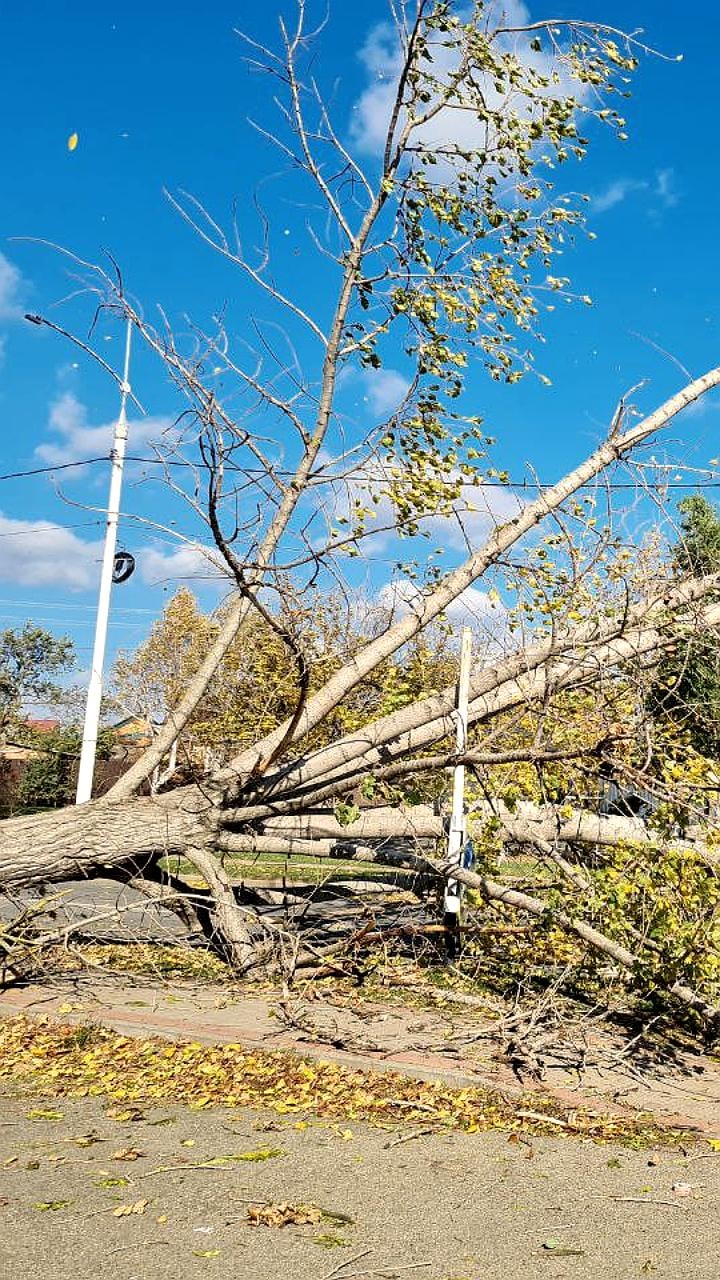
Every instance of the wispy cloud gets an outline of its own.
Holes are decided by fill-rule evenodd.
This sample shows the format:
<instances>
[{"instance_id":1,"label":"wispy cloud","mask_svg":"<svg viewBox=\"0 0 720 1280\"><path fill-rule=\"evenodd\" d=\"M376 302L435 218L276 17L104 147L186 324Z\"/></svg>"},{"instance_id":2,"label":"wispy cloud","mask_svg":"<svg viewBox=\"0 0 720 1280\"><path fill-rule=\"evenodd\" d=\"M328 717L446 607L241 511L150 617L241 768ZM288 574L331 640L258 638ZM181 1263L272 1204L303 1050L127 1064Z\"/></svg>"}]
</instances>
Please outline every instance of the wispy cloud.
<instances>
[{"instance_id":1,"label":"wispy cloud","mask_svg":"<svg viewBox=\"0 0 720 1280\"><path fill-rule=\"evenodd\" d=\"M597 194L592 202L593 211L598 214L606 212L622 203L631 195L639 191L647 190L649 185L646 181L633 179L618 179L613 182L603 191Z\"/></svg>"},{"instance_id":2,"label":"wispy cloud","mask_svg":"<svg viewBox=\"0 0 720 1280\"><path fill-rule=\"evenodd\" d=\"M372 413L379 418L383 418L393 413L401 404L407 395L410 385L410 381L399 372L391 368L383 368L378 370L367 370L363 375L365 387L365 397Z\"/></svg>"},{"instance_id":3,"label":"wispy cloud","mask_svg":"<svg viewBox=\"0 0 720 1280\"><path fill-rule=\"evenodd\" d=\"M597 193L592 202L592 211L597 214L602 214L616 207L633 195L641 192L645 192L653 207L672 208L679 202L675 171L671 167L656 172L652 180L629 178L620 178L613 181L603 190Z\"/></svg>"},{"instance_id":4,"label":"wispy cloud","mask_svg":"<svg viewBox=\"0 0 720 1280\"><path fill-rule=\"evenodd\" d=\"M0 322L4 323L17 320L22 318L23 312L22 297L25 283L19 269L0 250Z\"/></svg>"},{"instance_id":5,"label":"wispy cloud","mask_svg":"<svg viewBox=\"0 0 720 1280\"><path fill-rule=\"evenodd\" d=\"M219 581L227 572L220 560L219 554L211 549L205 550L198 544L182 544L175 549L167 551L151 546L146 547L140 550L137 556L141 579L148 585L158 585L162 583L204 579Z\"/></svg>"},{"instance_id":6,"label":"wispy cloud","mask_svg":"<svg viewBox=\"0 0 720 1280\"><path fill-rule=\"evenodd\" d=\"M675 171L671 168L667 168L657 172L655 184L655 193L662 204L667 208L676 206L679 201L680 197L677 187Z\"/></svg>"},{"instance_id":7,"label":"wispy cloud","mask_svg":"<svg viewBox=\"0 0 720 1280\"><path fill-rule=\"evenodd\" d=\"M22 587L58 587L76 591L86 590L94 586L99 577L102 541L84 541L72 531L52 522L18 520L0 514L0 580Z\"/></svg>"},{"instance_id":8,"label":"wispy cloud","mask_svg":"<svg viewBox=\"0 0 720 1280\"><path fill-rule=\"evenodd\" d=\"M111 450L115 421L95 426L89 424L87 408L72 391L65 391L52 403L47 430L57 438L50 442L38 445L35 450L36 457L50 465L60 465L93 457L106 456ZM164 434L168 433L173 427L172 418L161 416L138 419L129 424L129 442L131 451L144 447L153 442L160 443Z\"/></svg>"}]
</instances>

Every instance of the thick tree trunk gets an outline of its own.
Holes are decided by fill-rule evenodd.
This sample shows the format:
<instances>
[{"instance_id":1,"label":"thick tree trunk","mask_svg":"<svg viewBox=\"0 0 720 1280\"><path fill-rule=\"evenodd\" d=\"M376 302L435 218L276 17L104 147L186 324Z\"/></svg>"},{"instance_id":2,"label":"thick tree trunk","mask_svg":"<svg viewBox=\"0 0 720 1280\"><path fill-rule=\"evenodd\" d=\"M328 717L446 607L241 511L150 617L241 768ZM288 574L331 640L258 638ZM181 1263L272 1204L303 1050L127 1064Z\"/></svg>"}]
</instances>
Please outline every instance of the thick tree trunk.
<instances>
[{"instance_id":1,"label":"thick tree trunk","mask_svg":"<svg viewBox=\"0 0 720 1280\"><path fill-rule=\"evenodd\" d=\"M130 799L117 802L102 800L37 815L6 819L0 827L0 889L20 888L52 880L62 880L102 875L106 870L122 866L142 868L148 861L162 855L183 853L189 845L202 843L208 838L197 791L190 789L163 797Z\"/></svg>"}]
</instances>

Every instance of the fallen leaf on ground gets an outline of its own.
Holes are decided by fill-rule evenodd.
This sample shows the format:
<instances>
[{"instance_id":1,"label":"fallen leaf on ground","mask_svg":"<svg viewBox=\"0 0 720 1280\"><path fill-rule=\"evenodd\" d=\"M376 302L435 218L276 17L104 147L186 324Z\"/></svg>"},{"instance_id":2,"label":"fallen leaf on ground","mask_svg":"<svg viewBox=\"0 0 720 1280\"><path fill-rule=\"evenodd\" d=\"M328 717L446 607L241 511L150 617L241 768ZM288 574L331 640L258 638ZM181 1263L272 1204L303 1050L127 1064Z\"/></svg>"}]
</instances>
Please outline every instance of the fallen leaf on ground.
<instances>
[{"instance_id":1,"label":"fallen leaf on ground","mask_svg":"<svg viewBox=\"0 0 720 1280\"><path fill-rule=\"evenodd\" d=\"M31 1110L26 1113L26 1118L33 1121L38 1120L58 1121L64 1119L64 1112L55 1110L38 1108Z\"/></svg>"},{"instance_id":2,"label":"fallen leaf on ground","mask_svg":"<svg viewBox=\"0 0 720 1280\"><path fill-rule=\"evenodd\" d=\"M323 1219L323 1212L317 1206L304 1204L294 1204L286 1202L250 1206L247 1212L247 1222L253 1226L282 1227L289 1225L315 1225Z\"/></svg>"},{"instance_id":3,"label":"fallen leaf on ground","mask_svg":"<svg viewBox=\"0 0 720 1280\"><path fill-rule=\"evenodd\" d=\"M73 1202L66 1200L56 1200L58 1201L44 1202L36 1202L32 1207L40 1211L57 1211L67 1207Z\"/></svg>"},{"instance_id":4,"label":"fallen leaf on ground","mask_svg":"<svg viewBox=\"0 0 720 1280\"><path fill-rule=\"evenodd\" d=\"M350 1242L342 1237L335 1235L327 1233L312 1237L312 1243L325 1248L331 1248L338 1247L345 1248L350 1247Z\"/></svg>"},{"instance_id":5,"label":"fallen leaf on ground","mask_svg":"<svg viewBox=\"0 0 720 1280\"><path fill-rule=\"evenodd\" d=\"M74 1144L80 1148L86 1148L106 1140L100 1137L93 1131L85 1135L80 1135L71 1139Z\"/></svg>"},{"instance_id":6,"label":"fallen leaf on ground","mask_svg":"<svg viewBox=\"0 0 720 1280\"><path fill-rule=\"evenodd\" d=\"M168 1103L267 1108L296 1120L300 1111L341 1123L364 1120L399 1129L420 1122L471 1132L502 1130L529 1135L562 1131L599 1140L617 1139L668 1145L687 1142L686 1131L661 1129L645 1119L628 1119L576 1108L569 1110L551 1099L535 1097L530 1110L481 1085L459 1089L438 1081L422 1081L399 1074L352 1069L333 1062L304 1060L279 1052L260 1050L250 1052L230 1046L123 1036L107 1028L95 1027L91 1053L78 1044L78 1027L20 1015L0 1021L0 1078L44 1097L105 1095L113 1100L107 1116L118 1121L145 1120L149 1124L171 1124L175 1116L146 1119L139 1105L159 1106Z\"/></svg>"},{"instance_id":7,"label":"fallen leaf on ground","mask_svg":"<svg viewBox=\"0 0 720 1280\"><path fill-rule=\"evenodd\" d=\"M220 1249L212 1249L203 1251L199 1250L193 1250L193 1256L200 1258L209 1259L220 1256Z\"/></svg>"},{"instance_id":8,"label":"fallen leaf on ground","mask_svg":"<svg viewBox=\"0 0 720 1280\"><path fill-rule=\"evenodd\" d=\"M143 1199L131 1204L126 1204L118 1206L112 1210L112 1216L119 1217L134 1215L140 1215L144 1214L148 1204L148 1199Z\"/></svg>"},{"instance_id":9,"label":"fallen leaf on ground","mask_svg":"<svg viewBox=\"0 0 720 1280\"><path fill-rule=\"evenodd\" d=\"M119 1149L111 1154L112 1159L124 1161L135 1161L146 1153L136 1148L130 1147Z\"/></svg>"}]
</instances>

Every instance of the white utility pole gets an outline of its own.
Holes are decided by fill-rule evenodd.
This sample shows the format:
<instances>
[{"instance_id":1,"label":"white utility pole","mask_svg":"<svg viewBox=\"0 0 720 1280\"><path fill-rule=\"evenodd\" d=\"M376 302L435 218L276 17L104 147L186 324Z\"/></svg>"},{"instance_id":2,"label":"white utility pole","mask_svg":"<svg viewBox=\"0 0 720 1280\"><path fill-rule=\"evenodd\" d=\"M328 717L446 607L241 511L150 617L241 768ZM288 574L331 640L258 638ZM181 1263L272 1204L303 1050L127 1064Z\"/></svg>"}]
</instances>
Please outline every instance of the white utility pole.
<instances>
[{"instance_id":1,"label":"white utility pole","mask_svg":"<svg viewBox=\"0 0 720 1280\"><path fill-rule=\"evenodd\" d=\"M456 749L459 754L467 749L469 691L472 651L472 633L470 628L464 628L462 633L459 670L456 694ZM454 767L452 807L448 834L447 861L450 866L460 866L462 853L467 837L464 793L465 779L465 764L458 764ZM447 880L444 898L444 910L446 918L459 916L461 901L461 888L459 881Z\"/></svg>"},{"instance_id":2,"label":"white utility pole","mask_svg":"<svg viewBox=\"0 0 720 1280\"><path fill-rule=\"evenodd\" d=\"M91 671L88 688L76 798L76 803L81 804L91 800L102 692L104 662L117 538L123 471L128 433L126 406L130 391L129 374L132 325L128 319L126 333L124 366L119 415L116 424L111 455L111 473L104 548L98 602Z\"/></svg>"}]
</instances>

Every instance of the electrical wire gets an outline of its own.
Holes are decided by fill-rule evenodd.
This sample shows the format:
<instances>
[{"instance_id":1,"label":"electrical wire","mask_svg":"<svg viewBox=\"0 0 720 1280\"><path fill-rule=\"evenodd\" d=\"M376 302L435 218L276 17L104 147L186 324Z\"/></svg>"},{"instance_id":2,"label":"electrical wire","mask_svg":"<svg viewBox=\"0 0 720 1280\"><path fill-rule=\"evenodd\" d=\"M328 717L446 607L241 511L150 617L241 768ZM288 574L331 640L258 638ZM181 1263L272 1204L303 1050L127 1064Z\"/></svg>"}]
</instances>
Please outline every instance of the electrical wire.
<instances>
[{"instance_id":1,"label":"electrical wire","mask_svg":"<svg viewBox=\"0 0 720 1280\"><path fill-rule=\"evenodd\" d=\"M60 464L1 474L0 481L33 477L102 462L111 462L110 454ZM505 490L535 491L543 492L552 487L555 482L546 482L523 479L519 480L483 480L481 487ZM683 481L666 481L660 486L665 490L720 489L720 478L711 480ZM197 469L196 465L186 460L153 458L127 454L125 460L150 465ZM610 481L601 485L603 489L618 491L636 491L640 486L635 482ZM242 467L243 474L265 476L266 472L261 468ZM291 479L295 473L291 470L278 468L274 474ZM599 487L592 481L578 487L584 489ZM328 476L328 483L333 478Z\"/></svg>"}]
</instances>

